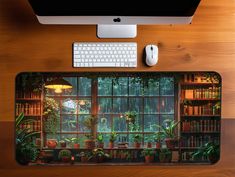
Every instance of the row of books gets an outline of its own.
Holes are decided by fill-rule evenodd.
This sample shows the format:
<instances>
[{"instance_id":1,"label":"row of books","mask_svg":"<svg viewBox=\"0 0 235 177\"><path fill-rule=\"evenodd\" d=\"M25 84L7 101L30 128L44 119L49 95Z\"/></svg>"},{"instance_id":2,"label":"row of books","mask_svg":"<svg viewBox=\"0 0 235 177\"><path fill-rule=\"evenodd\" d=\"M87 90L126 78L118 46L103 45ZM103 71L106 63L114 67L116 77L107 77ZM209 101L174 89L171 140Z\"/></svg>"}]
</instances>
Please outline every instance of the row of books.
<instances>
[{"instance_id":1,"label":"row of books","mask_svg":"<svg viewBox=\"0 0 235 177\"><path fill-rule=\"evenodd\" d=\"M16 103L16 115L18 115L23 112L25 116L29 116L38 115L38 117L41 113L41 106L40 102L36 102L38 103Z\"/></svg>"},{"instance_id":2,"label":"row of books","mask_svg":"<svg viewBox=\"0 0 235 177\"><path fill-rule=\"evenodd\" d=\"M34 131L40 131L41 129L41 121L39 120L35 120L35 121L28 123L21 124L20 127L22 129L28 129L29 132Z\"/></svg>"},{"instance_id":3,"label":"row of books","mask_svg":"<svg viewBox=\"0 0 235 177\"><path fill-rule=\"evenodd\" d=\"M189 88L183 89L181 91L182 99L219 99L221 95L220 87L211 87L207 88L195 88L187 89Z\"/></svg>"},{"instance_id":4,"label":"row of books","mask_svg":"<svg viewBox=\"0 0 235 177\"><path fill-rule=\"evenodd\" d=\"M218 83L218 80L216 78L212 77L208 77L204 74L197 73L193 73L191 74L184 74L183 76L183 80L184 82L203 83Z\"/></svg>"},{"instance_id":5,"label":"row of books","mask_svg":"<svg viewBox=\"0 0 235 177\"><path fill-rule=\"evenodd\" d=\"M186 152L182 152L181 156L181 160L184 161L196 161L194 162L201 161L207 161L208 160L206 156L203 156L199 159L195 159L197 160L193 159L192 154L194 152L188 151L184 151Z\"/></svg>"},{"instance_id":6,"label":"row of books","mask_svg":"<svg viewBox=\"0 0 235 177\"><path fill-rule=\"evenodd\" d=\"M182 124L182 132L219 132L220 130L220 121L218 120L210 120L206 119L208 120L183 120L181 126Z\"/></svg>"},{"instance_id":7,"label":"row of books","mask_svg":"<svg viewBox=\"0 0 235 177\"><path fill-rule=\"evenodd\" d=\"M204 135L190 135L192 136L184 137L183 138L181 142L181 147L193 147L195 148L200 147L207 143L207 142L211 142L212 141L216 143L219 143L219 138L218 136L206 135L202 136Z\"/></svg>"},{"instance_id":8,"label":"row of books","mask_svg":"<svg viewBox=\"0 0 235 177\"><path fill-rule=\"evenodd\" d=\"M17 90L16 93L16 98L27 99L40 99L41 97L41 93L39 91L35 92L37 91L33 92L35 91L23 91Z\"/></svg>"},{"instance_id":9,"label":"row of books","mask_svg":"<svg viewBox=\"0 0 235 177\"><path fill-rule=\"evenodd\" d=\"M180 111L183 113L181 114L186 115L218 115L220 114L220 110L217 106L212 104L213 103L206 103L208 104L200 105L186 105L184 104L181 109L184 109Z\"/></svg>"}]
</instances>

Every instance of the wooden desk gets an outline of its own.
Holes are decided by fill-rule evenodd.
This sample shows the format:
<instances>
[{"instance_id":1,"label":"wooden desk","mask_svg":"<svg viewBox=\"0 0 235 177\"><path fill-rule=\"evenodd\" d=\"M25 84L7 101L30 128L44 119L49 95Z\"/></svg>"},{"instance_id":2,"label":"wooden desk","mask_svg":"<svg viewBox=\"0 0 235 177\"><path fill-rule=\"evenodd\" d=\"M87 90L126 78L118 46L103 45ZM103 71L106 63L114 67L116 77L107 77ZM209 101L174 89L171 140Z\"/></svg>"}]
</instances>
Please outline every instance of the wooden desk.
<instances>
[{"instance_id":1,"label":"wooden desk","mask_svg":"<svg viewBox=\"0 0 235 177\"><path fill-rule=\"evenodd\" d=\"M2 176L58 176L111 176L115 177L136 176L199 176L203 177L218 176L234 176L235 172L235 156L232 148L234 144L231 140L234 133L234 127L229 123L230 128L225 127L224 131L230 131L231 137L223 137L223 150L222 159L220 163L214 166L166 167L116 167L109 166L99 167L35 167L23 168L18 166L14 161L13 131L14 109L14 89L15 77L18 73L26 71L73 71L82 72L91 70L86 68L78 69L72 68L72 43L76 41L114 41L113 39L98 39L96 36L96 26L64 26L56 25L54 26L40 25L37 21L29 5L26 0L1 0L0 7L0 78L1 82L0 87L0 120L1 130L0 137L1 141L0 146L1 153L0 172ZM163 26L138 26L138 37L134 39L120 39L115 41L136 41L138 44L138 67L134 69L115 68L115 70L124 72L139 71L217 71L222 75L223 81L222 114L223 118L235 118L235 53L235 22L234 18L235 10L235 2L230 0L202 0L191 25ZM150 67L145 66L142 60L144 46L150 43L159 45L159 62L157 66ZM113 71L113 68L102 69L92 68L92 71Z\"/></svg>"}]
</instances>

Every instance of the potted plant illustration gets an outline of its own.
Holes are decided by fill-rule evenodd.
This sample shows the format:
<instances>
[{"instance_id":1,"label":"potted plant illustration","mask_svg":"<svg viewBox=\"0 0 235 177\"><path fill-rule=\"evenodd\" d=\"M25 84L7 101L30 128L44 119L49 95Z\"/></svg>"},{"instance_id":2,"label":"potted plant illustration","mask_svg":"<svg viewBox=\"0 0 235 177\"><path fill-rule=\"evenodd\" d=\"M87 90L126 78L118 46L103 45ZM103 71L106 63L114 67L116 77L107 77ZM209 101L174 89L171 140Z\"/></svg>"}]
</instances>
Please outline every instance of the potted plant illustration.
<instances>
[{"instance_id":1,"label":"potted plant illustration","mask_svg":"<svg viewBox=\"0 0 235 177\"><path fill-rule=\"evenodd\" d=\"M146 144L146 148L152 148L153 137L149 136L146 136L145 139Z\"/></svg>"},{"instance_id":2,"label":"potted plant illustration","mask_svg":"<svg viewBox=\"0 0 235 177\"><path fill-rule=\"evenodd\" d=\"M115 132L111 132L109 140L109 148L114 148L114 143L117 139L117 133Z\"/></svg>"},{"instance_id":3,"label":"potted plant illustration","mask_svg":"<svg viewBox=\"0 0 235 177\"><path fill-rule=\"evenodd\" d=\"M135 111L127 111L125 114L126 123L129 124L129 123L133 123L134 125L137 114Z\"/></svg>"},{"instance_id":4,"label":"potted plant illustration","mask_svg":"<svg viewBox=\"0 0 235 177\"><path fill-rule=\"evenodd\" d=\"M164 138L164 133L160 131L158 132L156 132L155 135L154 139L155 139L156 144L156 148L159 149L161 148L162 142Z\"/></svg>"},{"instance_id":5,"label":"potted plant illustration","mask_svg":"<svg viewBox=\"0 0 235 177\"><path fill-rule=\"evenodd\" d=\"M159 157L159 161L162 163L167 163L171 162L172 156L172 152L167 148L160 148Z\"/></svg>"},{"instance_id":6,"label":"potted plant illustration","mask_svg":"<svg viewBox=\"0 0 235 177\"><path fill-rule=\"evenodd\" d=\"M97 118L95 115L91 115L87 117L86 117L84 121L82 122L83 126L84 126L91 132L87 134L86 135L87 139L84 141L85 147L85 148L90 149L96 148L95 147L95 142L94 138L95 128L96 124L98 123Z\"/></svg>"},{"instance_id":7,"label":"potted plant illustration","mask_svg":"<svg viewBox=\"0 0 235 177\"><path fill-rule=\"evenodd\" d=\"M86 152L83 151L79 153L78 156L78 158L79 156L82 163L87 163L89 159L89 154L90 153Z\"/></svg>"},{"instance_id":8,"label":"potted plant illustration","mask_svg":"<svg viewBox=\"0 0 235 177\"><path fill-rule=\"evenodd\" d=\"M178 141L177 139L176 132L177 129L180 122L181 121L177 121L177 122L174 120L167 119L162 122L166 125L160 125L162 126L157 125L160 129L160 131L162 131L164 135L166 145L168 149L174 149Z\"/></svg>"},{"instance_id":9,"label":"potted plant illustration","mask_svg":"<svg viewBox=\"0 0 235 177\"><path fill-rule=\"evenodd\" d=\"M208 142L197 151L192 154L192 158L195 160L199 159L203 157L206 157L212 164L218 162L218 161L220 157L220 147L218 143L210 142Z\"/></svg>"},{"instance_id":10,"label":"potted plant illustration","mask_svg":"<svg viewBox=\"0 0 235 177\"><path fill-rule=\"evenodd\" d=\"M100 148L104 148L103 136L104 135L100 133L99 135L98 133L96 140L97 138L97 147Z\"/></svg>"},{"instance_id":11,"label":"potted plant illustration","mask_svg":"<svg viewBox=\"0 0 235 177\"><path fill-rule=\"evenodd\" d=\"M32 123L36 120L30 119L25 119L24 115L22 112L16 119L16 125L15 123L16 131L16 140L15 138L16 144L16 159L20 164L25 165L29 163L30 162L35 162L39 154L39 152L35 143L33 141L32 143L32 138L38 137L37 136L41 133L39 132L34 132L30 131L30 128L22 128L25 123Z\"/></svg>"},{"instance_id":12,"label":"potted plant illustration","mask_svg":"<svg viewBox=\"0 0 235 177\"><path fill-rule=\"evenodd\" d=\"M64 150L60 150L58 155L58 159L62 161L63 162L70 162L71 158L71 151L67 149L62 149Z\"/></svg>"},{"instance_id":13,"label":"potted plant illustration","mask_svg":"<svg viewBox=\"0 0 235 177\"><path fill-rule=\"evenodd\" d=\"M140 134L136 134L136 136L135 134L133 138L134 144L134 148L140 148L141 147L141 143L142 137Z\"/></svg>"},{"instance_id":14,"label":"potted plant illustration","mask_svg":"<svg viewBox=\"0 0 235 177\"><path fill-rule=\"evenodd\" d=\"M61 149L62 148L66 148L66 141L64 140L60 140L59 142L60 144Z\"/></svg>"},{"instance_id":15,"label":"potted plant illustration","mask_svg":"<svg viewBox=\"0 0 235 177\"><path fill-rule=\"evenodd\" d=\"M65 141L69 143L70 147L72 147L76 149L79 149L79 147L80 149L79 138L74 137L72 138L66 138Z\"/></svg>"},{"instance_id":16,"label":"potted plant illustration","mask_svg":"<svg viewBox=\"0 0 235 177\"><path fill-rule=\"evenodd\" d=\"M47 143L46 144L49 149L55 149L56 148L58 143L56 139L47 139Z\"/></svg>"},{"instance_id":17,"label":"potted plant illustration","mask_svg":"<svg viewBox=\"0 0 235 177\"><path fill-rule=\"evenodd\" d=\"M92 162L100 163L105 162L103 161L107 158L109 158L109 154L105 153L103 149L101 148L97 148L93 149L90 158L89 156L89 161L94 161Z\"/></svg>"},{"instance_id":18,"label":"potted plant illustration","mask_svg":"<svg viewBox=\"0 0 235 177\"><path fill-rule=\"evenodd\" d=\"M146 148L142 150L144 151L141 152L142 156L146 157L145 158L145 162L148 163L152 163L154 161L154 157L155 153L154 149L150 148Z\"/></svg>"}]
</instances>

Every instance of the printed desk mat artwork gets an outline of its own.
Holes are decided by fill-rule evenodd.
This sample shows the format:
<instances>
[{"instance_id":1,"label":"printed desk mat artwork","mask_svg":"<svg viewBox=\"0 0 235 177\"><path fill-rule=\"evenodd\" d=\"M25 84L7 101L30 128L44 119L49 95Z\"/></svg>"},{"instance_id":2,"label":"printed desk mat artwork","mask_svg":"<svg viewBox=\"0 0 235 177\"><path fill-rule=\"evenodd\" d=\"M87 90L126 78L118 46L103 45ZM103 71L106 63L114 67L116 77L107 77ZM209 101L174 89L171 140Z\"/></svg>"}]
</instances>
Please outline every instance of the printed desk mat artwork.
<instances>
[{"instance_id":1,"label":"printed desk mat artwork","mask_svg":"<svg viewBox=\"0 0 235 177\"><path fill-rule=\"evenodd\" d=\"M15 100L15 141L16 161L22 165L98 165L102 164L109 165L174 165L197 164L214 164L220 159L221 101L221 76L214 72L149 72L119 73L21 73L16 77Z\"/></svg>"}]
</instances>

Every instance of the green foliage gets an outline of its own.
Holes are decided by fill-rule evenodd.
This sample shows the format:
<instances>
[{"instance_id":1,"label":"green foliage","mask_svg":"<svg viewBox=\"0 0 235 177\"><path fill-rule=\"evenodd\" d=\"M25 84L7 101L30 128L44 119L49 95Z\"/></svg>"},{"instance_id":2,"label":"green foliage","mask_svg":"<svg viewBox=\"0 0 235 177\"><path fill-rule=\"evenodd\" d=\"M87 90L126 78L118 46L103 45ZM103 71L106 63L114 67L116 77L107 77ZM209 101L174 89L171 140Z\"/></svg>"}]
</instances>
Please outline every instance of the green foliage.
<instances>
[{"instance_id":1,"label":"green foliage","mask_svg":"<svg viewBox=\"0 0 235 177\"><path fill-rule=\"evenodd\" d=\"M203 157L206 157L210 159L208 160L213 159L213 162L215 162L219 160L220 154L220 148L219 144L212 142L208 142L197 151L192 154L192 158L195 159Z\"/></svg>"},{"instance_id":2,"label":"green foliage","mask_svg":"<svg viewBox=\"0 0 235 177\"><path fill-rule=\"evenodd\" d=\"M134 134L133 141L139 143L137 142L141 142L142 138L142 135L140 134L136 134L135 136Z\"/></svg>"},{"instance_id":3,"label":"green foliage","mask_svg":"<svg viewBox=\"0 0 235 177\"><path fill-rule=\"evenodd\" d=\"M125 114L126 121L133 123L135 122L135 117L136 119L137 113L134 111L127 111Z\"/></svg>"},{"instance_id":4,"label":"green foliage","mask_svg":"<svg viewBox=\"0 0 235 177\"><path fill-rule=\"evenodd\" d=\"M173 139L177 137L175 134L178 127L178 123L179 125L180 121L175 122L175 120L166 119L165 121L164 119L164 124L167 124L164 126L165 125L158 126L160 125L156 125L160 128L160 131L164 134L164 138L169 138Z\"/></svg>"},{"instance_id":5,"label":"green foliage","mask_svg":"<svg viewBox=\"0 0 235 177\"><path fill-rule=\"evenodd\" d=\"M44 120L44 128L46 132L54 134L57 132L57 128L59 124L59 113L58 115L59 109L59 104L52 98L45 97L44 101L43 105L44 104L43 114Z\"/></svg>"},{"instance_id":6,"label":"green foliage","mask_svg":"<svg viewBox=\"0 0 235 177\"><path fill-rule=\"evenodd\" d=\"M118 135L117 134L117 133L113 131L114 132L111 132L110 136L109 141L112 142L116 141Z\"/></svg>"},{"instance_id":7,"label":"green foliage","mask_svg":"<svg viewBox=\"0 0 235 177\"><path fill-rule=\"evenodd\" d=\"M67 149L64 149L60 151L58 155L58 158L61 159L64 157L66 157L70 159L71 157L71 151Z\"/></svg>"},{"instance_id":8,"label":"green foliage","mask_svg":"<svg viewBox=\"0 0 235 177\"><path fill-rule=\"evenodd\" d=\"M162 142L162 141L164 138L165 137L163 132L159 131L160 132L156 132L154 138L155 142Z\"/></svg>"},{"instance_id":9,"label":"green foliage","mask_svg":"<svg viewBox=\"0 0 235 177\"><path fill-rule=\"evenodd\" d=\"M89 131L90 129L90 134L86 134L85 136L89 139L93 139L94 137L95 127L98 122L97 116L95 115L90 115L88 116L84 119L82 123L84 127L86 127Z\"/></svg>"},{"instance_id":10,"label":"green foliage","mask_svg":"<svg viewBox=\"0 0 235 177\"><path fill-rule=\"evenodd\" d=\"M95 160L100 159L104 158L103 159L111 157L110 156L110 155L104 152L105 151L101 148L96 148L92 150L92 152L89 157L89 160L94 159Z\"/></svg>"},{"instance_id":11,"label":"green foliage","mask_svg":"<svg viewBox=\"0 0 235 177\"><path fill-rule=\"evenodd\" d=\"M154 156L155 154L155 150L151 148L146 148L144 149L142 150L144 151L141 151L142 156Z\"/></svg>"},{"instance_id":12,"label":"green foliage","mask_svg":"<svg viewBox=\"0 0 235 177\"><path fill-rule=\"evenodd\" d=\"M70 144L78 144L79 142L79 138L72 137L74 138L65 138L65 141L69 143Z\"/></svg>"},{"instance_id":13,"label":"green foliage","mask_svg":"<svg viewBox=\"0 0 235 177\"><path fill-rule=\"evenodd\" d=\"M19 163L24 164L26 164L31 161L35 161L39 153L39 152L36 146L32 141L32 138L36 137L40 132L33 132L28 128L21 129L21 125L27 123L33 122L36 120L30 119L25 120L24 114L22 112L16 119L16 159Z\"/></svg>"},{"instance_id":14,"label":"green foliage","mask_svg":"<svg viewBox=\"0 0 235 177\"><path fill-rule=\"evenodd\" d=\"M99 143L103 143L103 133L102 135L101 133L97 135L97 140Z\"/></svg>"}]
</instances>

